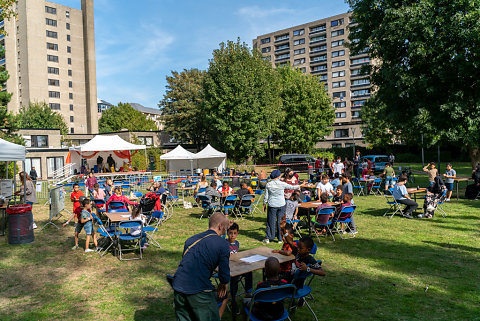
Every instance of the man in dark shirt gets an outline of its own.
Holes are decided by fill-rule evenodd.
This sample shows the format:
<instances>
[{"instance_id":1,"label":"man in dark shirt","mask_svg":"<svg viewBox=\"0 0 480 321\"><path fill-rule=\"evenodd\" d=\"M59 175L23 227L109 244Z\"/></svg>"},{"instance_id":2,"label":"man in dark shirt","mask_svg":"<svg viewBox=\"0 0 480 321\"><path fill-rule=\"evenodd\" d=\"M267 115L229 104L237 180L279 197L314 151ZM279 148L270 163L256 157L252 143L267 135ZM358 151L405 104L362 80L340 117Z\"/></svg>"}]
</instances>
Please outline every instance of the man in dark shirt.
<instances>
[{"instance_id":1,"label":"man in dark shirt","mask_svg":"<svg viewBox=\"0 0 480 321\"><path fill-rule=\"evenodd\" d=\"M38 175L36 171L35 167L32 167L32 168L29 175L32 180L34 183L35 185L38 177Z\"/></svg>"},{"instance_id":2,"label":"man in dark shirt","mask_svg":"<svg viewBox=\"0 0 480 321\"><path fill-rule=\"evenodd\" d=\"M111 168L114 167L115 169L115 162L112 156L112 154L111 154L107 157L108 171L111 171Z\"/></svg>"},{"instance_id":3,"label":"man in dark shirt","mask_svg":"<svg viewBox=\"0 0 480 321\"><path fill-rule=\"evenodd\" d=\"M230 254L228 242L220 236L225 234L230 223L223 213L216 212L209 218L209 229L206 231L193 236L186 240L184 247L183 257L175 274L173 282L175 311L177 320L220 320L219 314L214 291L216 291L210 280L213 271L218 267L218 275L220 283L217 289L218 297L224 297L227 292L227 285L230 280L229 258Z\"/></svg>"}]
</instances>

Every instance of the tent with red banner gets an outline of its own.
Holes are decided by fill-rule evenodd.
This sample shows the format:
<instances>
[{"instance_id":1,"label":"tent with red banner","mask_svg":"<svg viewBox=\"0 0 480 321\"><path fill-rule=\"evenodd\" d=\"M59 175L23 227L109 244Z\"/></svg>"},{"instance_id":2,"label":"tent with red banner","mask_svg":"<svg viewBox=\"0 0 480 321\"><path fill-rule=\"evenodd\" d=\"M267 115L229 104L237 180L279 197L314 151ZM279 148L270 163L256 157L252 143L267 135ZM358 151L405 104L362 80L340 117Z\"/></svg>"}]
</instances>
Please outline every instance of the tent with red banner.
<instances>
[{"instance_id":1,"label":"tent with red banner","mask_svg":"<svg viewBox=\"0 0 480 321\"><path fill-rule=\"evenodd\" d=\"M146 150L146 145L138 145L130 143L124 140L117 135L97 135L92 139L83 145L71 147L65 163L75 163L74 169L80 170L82 163L81 159L85 159L88 168L94 168L97 164L97 160L99 156L103 159L103 165L106 166L107 162L107 158L111 155L115 162L117 170L125 163L131 163L131 157L139 150Z\"/></svg>"}]
</instances>

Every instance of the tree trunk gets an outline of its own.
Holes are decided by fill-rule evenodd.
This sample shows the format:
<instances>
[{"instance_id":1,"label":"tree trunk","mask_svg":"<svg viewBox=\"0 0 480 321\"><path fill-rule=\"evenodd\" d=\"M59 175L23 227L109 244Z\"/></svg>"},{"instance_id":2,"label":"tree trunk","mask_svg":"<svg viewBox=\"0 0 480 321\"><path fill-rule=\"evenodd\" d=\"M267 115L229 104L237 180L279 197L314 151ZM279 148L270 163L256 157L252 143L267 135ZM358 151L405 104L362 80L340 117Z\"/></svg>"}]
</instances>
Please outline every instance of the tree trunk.
<instances>
[{"instance_id":1,"label":"tree trunk","mask_svg":"<svg viewBox=\"0 0 480 321\"><path fill-rule=\"evenodd\" d=\"M473 168L478 164L480 164L480 148L469 148L469 154L471 162L472 168Z\"/></svg>"}]
</instances>

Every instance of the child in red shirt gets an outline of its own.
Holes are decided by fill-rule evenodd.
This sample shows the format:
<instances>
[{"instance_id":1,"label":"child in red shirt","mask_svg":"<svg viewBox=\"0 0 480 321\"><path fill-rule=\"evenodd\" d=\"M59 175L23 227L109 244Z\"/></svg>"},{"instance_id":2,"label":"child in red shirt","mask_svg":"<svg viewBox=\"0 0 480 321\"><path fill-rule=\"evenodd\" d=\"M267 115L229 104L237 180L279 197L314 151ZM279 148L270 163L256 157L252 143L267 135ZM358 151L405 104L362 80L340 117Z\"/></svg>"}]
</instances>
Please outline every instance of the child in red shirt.
<instances>
[{"instance_id":1,"label":"child in red shirt","mask_svg":"<svg viewBox=\"0 0 480 321\"><path fill-rule=\"evenodd\" d=\"M294 229L293 228L290 224L286 224L282 229L283 237L283 244L281 250L273 250L272 253L278 253L287 256L292 254L292 248L291 246L286 239L290 237L293 238L294 233ZM283 262L285 263L280 263L280 277L281 279L285 279L291 274L292 262Z\"/></svg>"},{"instance_id":2,"label":"child in red shirt","mask_svg":"<svg viewBox=\"0 0 480 321\"><path fill-rule=\"evenodd\" d=\"M85 197L79 189L79 185L75 184L73 187L74 191L71 195L71 199L74 203L73 204L73 212L71 216L63 225L64 227L69 224L72 219L74 219L75 225L75 244L72 250L75 250L79 248L78 241L78 236L81 231L84 225L80 223L80 216L83 209L82 202L84 201Z\"/></svg>"},{"instance_id":3,"label":"child in red shirt","mask_svg":"<svg viewBox=\"0 0 480 321\"><path fill-rule=\"evenodd\" d=\"M83 192L79 189L79 185L78 184L74 184L73 187L73 191L71 194L71 200L73 203L73 213L79 206L80 208L80 202L79 200L81 196L84 196Z\"/></svg>"}]
</instances>

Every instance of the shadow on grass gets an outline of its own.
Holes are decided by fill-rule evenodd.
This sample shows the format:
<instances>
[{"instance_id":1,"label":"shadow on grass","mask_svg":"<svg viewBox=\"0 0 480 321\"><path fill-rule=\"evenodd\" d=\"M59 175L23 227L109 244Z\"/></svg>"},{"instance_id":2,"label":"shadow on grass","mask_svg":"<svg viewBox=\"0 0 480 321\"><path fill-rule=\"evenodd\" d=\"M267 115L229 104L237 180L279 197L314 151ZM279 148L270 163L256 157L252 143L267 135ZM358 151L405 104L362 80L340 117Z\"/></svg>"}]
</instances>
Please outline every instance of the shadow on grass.
<instances>
[{"instance_id":1,"label":"shadow on grass","mask_svg":"<svg viewBox=\"0 0 480 321\"><path fill-rule=\"evenodd\" d=\"M446 243L442 243L431 241L423 241L424 243L434 245L442 248L449 249L456 249L469 252L473 252L480 253L480 248L476 248L468 246L458 244Z\"/></svg>"}]
</instances>

